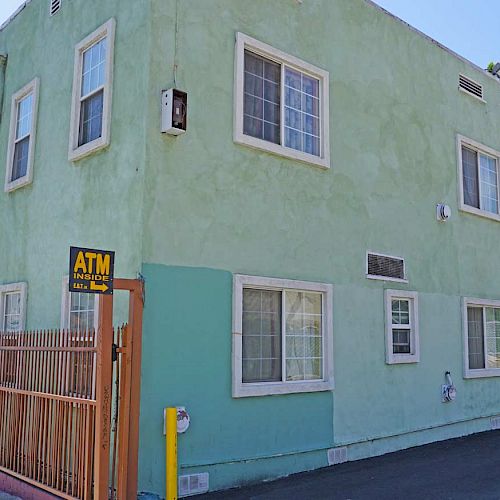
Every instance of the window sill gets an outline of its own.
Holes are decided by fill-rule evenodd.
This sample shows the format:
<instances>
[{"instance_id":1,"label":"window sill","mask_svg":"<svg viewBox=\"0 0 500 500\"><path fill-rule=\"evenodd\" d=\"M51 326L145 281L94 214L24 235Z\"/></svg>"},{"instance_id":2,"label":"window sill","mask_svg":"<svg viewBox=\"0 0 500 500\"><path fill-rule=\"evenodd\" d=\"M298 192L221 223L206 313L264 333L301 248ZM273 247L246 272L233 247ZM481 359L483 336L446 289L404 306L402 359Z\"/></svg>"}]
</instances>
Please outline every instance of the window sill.
<instances>
[{"instance_id":1,"label":"window sill","mask_svg":"<svg viewBox=\"0 0 500 500\"><path fill-rule=\"evenodd\" d=\"M68 156L68 160L74 162L101 150L109 146L110 142L102 137L79 147L75 149L70 149Z\"/></svg>"},{"instance_id":2,"label":"window sill","mask_svg":"<svg viewBox=\"0 0 500 500\"><path fill-rule=\"evenodd\" d=\"M486 378L493 377L500 377L500 368L490 368L488 369L465 369L464 379Z\"/></svg>"},{"instance_id":3,"label":"window sill","mask_svg":"<svg viewBox=\"0 0 500 500\"><path fill-rule=\"evenodd\" d=\"M319 157L266 141L244 134L236 133L234 137L234 143L246 146L273 154L282 157L309 164L324 169L330 169L330 164L329 159L325 157Z\"/></svg>"},{"instance_id":4,"label":"window sill","mask_svg":"<svg viewBox=\"0 0 500 500\"><path fill-rule=\"evenodd\" d=\"M471 214L481 217L500 222L500 215L492 213L479 209L462 204L459 208L460 211Z\"/></svg>"},{"instance_id":5,"label":"window sill","mask_svg":"<svg viewBox=\"0 0 500 500\"><path fill-rule=\"evenodd\" d=\"M233 398L288 394L330 391L334 389L333 379L332 381L319 380L321 381L289 382L267 383L239 384L235 387L233 387Z\"/></svg>"},{"instance_id":6,"label":"window sill","mask_svg":"<svg viewBox=\"0 0 500 500\"><path fill-rule=\"evenodd\" d=\"M410 364L419 363L419 356L415 354L409 355L395 355L391 354L387 356L386 360L386 364L392 365L397 364Z\"/></svg>"},{"instance_id":7,"label":"window sill","mask_svg":"<svg viewBox=\"0 0 500 500\"><path fill-rule=\"evenodd\" d=\"M479 97L472 93L467 91L464 89L460 87L458 87L458 90L464 94L469 96L473 98L477 101L484 103L482 104L487 104L487 101L480 97Z\"/></svg>"},{"instance_id":8,"label":"window sill","mask_svg":"<svg viewBox=\"0 0 500 500\"><path fill-rule=\"evenodd\" d=\"M5 184L4 191L7 192L12 192L23 187L32 183L32 178L29 174L12 182L6 182Z\"/></svg>"},{"instance_id":9,"label":"window sill","mask_svg":"<svg viewBox=\"0 0 500 500\"><path fill-rule=\"evenodd\" d=\"M387 277L383 276L373 275L366 274L366 278L368 279L375 280L384 281L397 282L407 284L410 282L406 279L403 279Z\"/></svg>"}]
</instances>

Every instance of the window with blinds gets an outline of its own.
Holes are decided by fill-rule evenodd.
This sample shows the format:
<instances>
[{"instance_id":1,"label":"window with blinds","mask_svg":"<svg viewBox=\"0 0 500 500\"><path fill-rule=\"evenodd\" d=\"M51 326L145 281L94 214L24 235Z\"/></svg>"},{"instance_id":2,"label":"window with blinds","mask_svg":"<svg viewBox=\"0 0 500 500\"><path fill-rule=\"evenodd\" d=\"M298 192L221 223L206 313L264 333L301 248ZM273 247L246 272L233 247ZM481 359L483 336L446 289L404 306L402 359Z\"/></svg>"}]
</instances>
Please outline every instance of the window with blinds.
<instances>
[{"instance_id":1,"label":"window with blinds","mask_svg":"<svg viewBox=\"0 0 500 500\"><path fill-rule=\"evenodd\" d=\"M499 215L499 190L498 157L495 152L485 147L482 148L462 141L460 150L461 162L461 177L463 196L463 205L484 213L489 214Z\"/></svg>"},{"instance_id":2,"label":"window with blinds","mask_svg":"<svg viewBox=\"0 0 500 500\"><path fill-rule=\"evenodd\" d=\"M467 336L468 358L468 367L470 370L493 369L500 369L500 307L491 307L475 305L469 305L467 308Z\"/></svg>"}]
</instances>

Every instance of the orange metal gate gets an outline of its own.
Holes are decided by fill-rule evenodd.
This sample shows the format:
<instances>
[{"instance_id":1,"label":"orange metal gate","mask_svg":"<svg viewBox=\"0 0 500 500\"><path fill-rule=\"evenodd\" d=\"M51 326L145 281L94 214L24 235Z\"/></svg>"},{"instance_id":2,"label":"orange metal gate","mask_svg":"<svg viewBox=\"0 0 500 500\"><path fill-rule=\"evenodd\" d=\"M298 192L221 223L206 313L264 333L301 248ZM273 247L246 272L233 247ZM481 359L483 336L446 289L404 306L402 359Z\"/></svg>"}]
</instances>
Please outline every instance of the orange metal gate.
<instances>
[{"instance_id":1,"label":"orange metal gate","mask_svg":"<svg viewBox=\"0 0 500 500\"><path fill-rule=\"evenodd\" d=\"M115 288L130 291L129 324L113 330L112 324L113 296L101 296L98 332L73 332L65 330L48 330L17 333L0 333L0 470L50 492L62 498L88 500L92 498L103 500L111 496L120 500L136 499L137 483L138 422L143 293L141 281L115 279ZM116 405L112 438L113 356L115 357Z\"/></svg>"}]
</instances>

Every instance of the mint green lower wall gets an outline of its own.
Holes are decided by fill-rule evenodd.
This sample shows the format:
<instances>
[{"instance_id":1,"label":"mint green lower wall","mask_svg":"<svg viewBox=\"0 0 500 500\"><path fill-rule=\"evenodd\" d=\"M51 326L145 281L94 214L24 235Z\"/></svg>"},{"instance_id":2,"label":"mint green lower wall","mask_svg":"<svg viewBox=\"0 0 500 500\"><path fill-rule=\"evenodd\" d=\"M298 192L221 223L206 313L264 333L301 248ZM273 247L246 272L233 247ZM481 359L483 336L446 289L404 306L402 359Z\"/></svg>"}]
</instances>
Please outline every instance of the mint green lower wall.
<instances>
[{"instance_id":1,"label":"mint green lower wall","mask_svg":"<svg viewBox=\"0 0 500 500\"><path fill-rule=\"evenodd\" d=\"M268 397L233 399L231 395L231 329L232 307L232 273L206 269L144 265L143 272L146 282L141 401L140 454L139 489L161 494L165 491L164 466L163 408L167 406L185 406L191 417L191 425L187 432L179 437L179 457L180 473L192 466L202 466L224 462L237 462L271 455L296 452L328 447L333 443L332 410L332 393L321 393ZM221 473L211 475L211 487L242 483L243 477L252 480L285 474L288 469L288 461L279 465L267 464L262 468L247 466L248 472L242 474L241 468L229 465L220 467ZM318 459L311 461L311 466L326 465Z\"/></svg>"},{"instance_id":2,"label":"mint green lower wall","mask_svg":"<svg viewBox=\"0 0 500 500\"><path fill-rule=\"evenodd\" d=\"M419 293L421 362L413 365L385 365L383 283L352 286L334 286L334 352L335 390L331 392L233 399L231 390L232 272L220 270L145 264L142 271L147 284L144 320L139 469L139 490L165 495L165 469L163 425L163 408L167 406L185 406L191 416L191 426L185 434L179 436L179 473L210 472L210 489L215 490L327 466L327 448L347 444L349 460L354 460L426 443L490 429L490 416L500 413L499 379L466 380L462 378L462 336L460 297ZM440 403L440 389L446 370L450 370L458 392L457 401L447 404Z\"/></svg>"}]
</instances>

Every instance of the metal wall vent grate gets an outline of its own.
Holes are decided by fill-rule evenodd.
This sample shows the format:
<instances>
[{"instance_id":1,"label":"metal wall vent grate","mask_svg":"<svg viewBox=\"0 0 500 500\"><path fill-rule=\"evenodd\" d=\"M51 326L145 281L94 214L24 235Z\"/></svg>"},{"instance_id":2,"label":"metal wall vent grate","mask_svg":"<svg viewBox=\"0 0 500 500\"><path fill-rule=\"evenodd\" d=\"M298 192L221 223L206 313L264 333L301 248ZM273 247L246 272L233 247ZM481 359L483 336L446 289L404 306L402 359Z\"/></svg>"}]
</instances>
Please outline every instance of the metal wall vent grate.
<instances>
[{"instance_id":1,"label":"metal wall vent grate","mask_svg":"<svg viewBox=\"0 0 500 500\"><path fill-rule=\"evenodd\" d=\"M459 89L480 99L483 99L483 86L480 84L463 75L459 75Z\"/></svg>"},{"instance_id":2,"label":"metal wall vent grate","mask_svg":"<svg viewBox=\"0 0 500 500\"><path fill-rule=\"evenodd\" d=\"M49 11L50 16L52 16L56 14L60 9L61 8L62 0L50 0L50 4Z\"/></svg>"},{"instance_id":3,"label":"metal wall vent grate","mask_svg":"<svg viewBox=\"0 0 500 500\"><path fill-rule=\"evenodd\" d=\"M491 430L496 430L500 429L500 416L495 417L491 418L490 422L491 424Z\"/></svg>"},{"instance_id":4,"label":"metal wall vent grate","mask_svg":"<svg viewBox=\"0 0 500 500\"><path fill-rule=\"evenodd\" d=\"M405 280L405 272L404 259L396 257L392 257L379 254L369 253L367 255L367 273L369 276L382 277L401 280Z\"/></svg>"},{"instance_id":5,"label":"metal wall vent grate","mask_svg":"<svg viewBox=\"0 0 500 500\"><path fill-rule=\"evenodd\" d=\"M335 465L347 462L347 447L339 447L337 448L333 448L328 450L327 452L328 464L331 465Z\"/></svg>"},{"instance_id":6,"label":"metal wall vent grate","mask_svg":"<svg viewBox=\"0 0 500 500\"><path fill-rule=\"evenodd\" d=\"M198 473L200 474L183 475L179 477L179 496L184 497L208 492L209 488L209 473Z\"/></svg>"}]
</instances>

